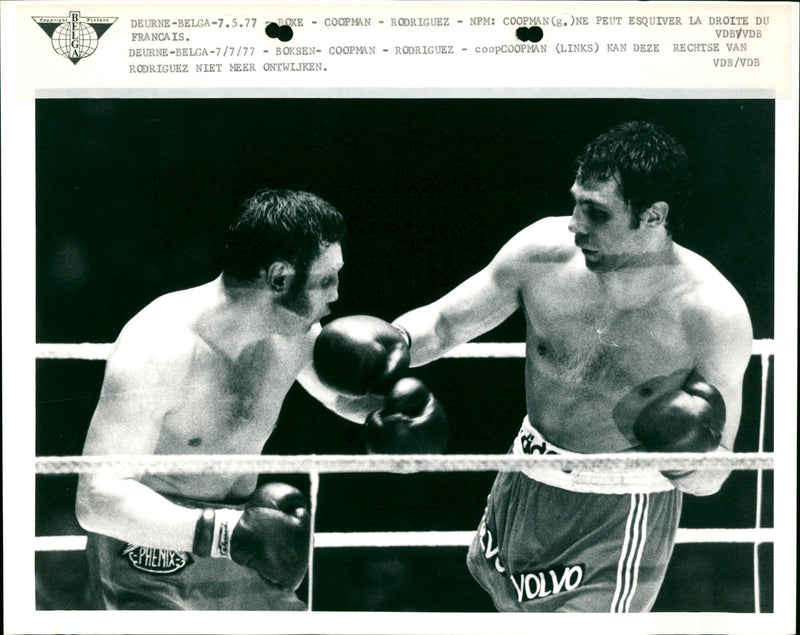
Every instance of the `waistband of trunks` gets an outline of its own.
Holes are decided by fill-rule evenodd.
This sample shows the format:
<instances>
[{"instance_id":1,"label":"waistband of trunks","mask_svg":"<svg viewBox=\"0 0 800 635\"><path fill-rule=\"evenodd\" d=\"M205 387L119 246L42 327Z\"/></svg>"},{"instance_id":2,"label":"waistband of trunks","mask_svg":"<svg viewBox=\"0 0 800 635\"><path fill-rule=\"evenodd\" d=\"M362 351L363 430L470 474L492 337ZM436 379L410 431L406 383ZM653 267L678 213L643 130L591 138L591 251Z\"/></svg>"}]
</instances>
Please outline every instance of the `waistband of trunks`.
<instances>
[{"instance_id":1,"label":"waistband of trunks","mask_svg":"<svg viewBox=\"0 0 800 635\"><path fill-rule=\"evenodd\" d=\"M523 473L530 478L548 485L576 492L610 494L642 493L666 491L673 489L671 482L656 469L647 468L631 469L624 472L616 472L593 469L578 469L566 471L550 465L523 467ZM539 431L533 427L526 415L512 447L512 453L516 455L550 454L567 455L579 455L579 453L564 450L547 441Z\"/></svg>"}]
</instances>

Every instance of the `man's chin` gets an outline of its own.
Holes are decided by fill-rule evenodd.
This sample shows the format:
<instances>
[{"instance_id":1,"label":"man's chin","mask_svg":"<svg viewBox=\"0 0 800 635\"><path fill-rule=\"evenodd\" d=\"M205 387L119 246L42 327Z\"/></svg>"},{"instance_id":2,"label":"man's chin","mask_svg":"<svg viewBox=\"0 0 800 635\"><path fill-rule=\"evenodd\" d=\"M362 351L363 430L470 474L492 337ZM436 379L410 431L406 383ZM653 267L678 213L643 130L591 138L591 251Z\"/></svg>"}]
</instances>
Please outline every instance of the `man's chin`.
<instances>
[{"instance_id":1,"label":"man's chin","mask_svg":"<svg viewBox=\"0 0 800 635\"><path fill-rule=\"evenodd\" d=\"M603 258L596 252L588 252L583 249L585 264L590 271L600 273L606 270L606 266Z\"/></svg>"},{"instance_id":2,"label":"man's chin","mask_svg":"<svg viewBox=\"0 0 800 635\"><path fill-rule=\"evenodd\" d=\"M280 331L283 335L292 336L301 335L308 332L318 320L315 320L309 315L282 305L281 310L278 314L278 320Z\"/></svg>"},{"instance_id":3,"label":"man's chin","mask_svg":"<svg viewBox=\"0 0 800 635\"><path fill-rule=\"evenodd\" d=\"M618 271L635 271L656 267L673 265L675 258L671 251L650 252L639 254L622 253L618 254L606 254L602 255L596 252L584 252L586 267L591 271L597 273L606 273Z\"/></svg>"},{"instance_id":4,"label":"man's chin","mask_svg":"<svg viewBox=\"0 0 800 635\"><path fill-rule=\"evenodd\" d=\"M283 335L291 337L302 336L310 332L316 322L305 320L295 319L291 324L287 324L284 329Z\"/></svg>"},{"instance_id":5,"label":"man's chin","mask_svg":"<svg viewBox=\"0 0 800 635\"><path fill-rule=\"evenodd\" d=\"M320 321L320 319L309 316L295 314L295 328L301 333L305 333L309 331L314 325Z\"/></svg>"}]
</instances>

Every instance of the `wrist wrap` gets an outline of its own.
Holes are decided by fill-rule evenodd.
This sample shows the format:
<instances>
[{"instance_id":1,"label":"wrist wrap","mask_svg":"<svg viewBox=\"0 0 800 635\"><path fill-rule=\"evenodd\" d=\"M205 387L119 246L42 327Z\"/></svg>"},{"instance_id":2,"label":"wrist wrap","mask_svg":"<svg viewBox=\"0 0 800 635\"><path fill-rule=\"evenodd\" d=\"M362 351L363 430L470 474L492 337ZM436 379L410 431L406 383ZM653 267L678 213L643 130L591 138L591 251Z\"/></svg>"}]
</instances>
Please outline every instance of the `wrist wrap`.
<instances>
[{"instance_id":1,"label":"wrist wrap","mask_svg":"<svg viewBox=\"0 0 800 635\"><path fill-rule=\"evenodd\" d=\"M412 344L412 340L410 334L406 328L399 324L393 323L392 326L398 331L405 342L407 347L410 349Z\"/></svg>"},{"instance_id":2,"label":"wrist wrap","mask_svg":"<svg viewBox=\"0 0 800 635\"><path fill-rule=\"evenodd\" d=\"M193 553L201 557L215 557L230 558L230 543L232 532L243 512L242 510L230 509L209 509L204 510L196 526L193 547Z\"/></svg>"},{"instance_id":3,"label":"wrist wrap","mask_svg":"<svg viewBox=\"0 0 800 635\"><path fill-rule=\"evenodd\" d=\"M195 533L192 550L195 555L202 557L210 557L215 523L215 509L205 508L202 513L196 524Z\"/></svg>"}]
</instances>

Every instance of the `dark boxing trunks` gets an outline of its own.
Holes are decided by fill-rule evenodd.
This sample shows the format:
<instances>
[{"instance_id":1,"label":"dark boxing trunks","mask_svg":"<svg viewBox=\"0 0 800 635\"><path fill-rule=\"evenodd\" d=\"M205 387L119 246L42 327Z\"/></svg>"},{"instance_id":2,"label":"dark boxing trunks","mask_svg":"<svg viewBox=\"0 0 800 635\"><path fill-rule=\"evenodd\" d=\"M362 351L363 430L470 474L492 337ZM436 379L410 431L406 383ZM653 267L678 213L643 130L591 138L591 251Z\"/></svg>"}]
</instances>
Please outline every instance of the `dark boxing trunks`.
<instances>
[{"instance_id":1,"label":"dark boxing trunks","mask_svg":"<svg viewBox=\"0 0 800 635\"><path fill-rule=\"evenodd\" d=\"M305 610L305 605L294 593L281 590L267 584L253 571L224 558L199 558L188 553L137 546L99 534L89 534L86 549L89 573L88 597L91 607L96 609L219 610Z\"/></svg>"},{"instance_id":2,"label":"dark boxing trunks","mask_svg":"<svg viewBox=\"0 0 800 635\"><path fill-rule=\"evenodd\" d=\"M650 610L657 596L672 552L682 504L682 494L674 488L666 489L656 476L644 478L639 474L619 479L613 484L602 481L595 485L602 493L589 491L592 479L579 473L575 475L579 491L568 490L569 481L557 486L534 479L522 472L499 473L494 483L480 527L470 547L467 561L471 574L491 596L497 609L502 611L563 612L641 612ZM533 431L535 444L544 444L548 451L559 452ZM531 434L532 429L526 421L520 434ZM607 489L623 491L619 493L605 493Z\"/></svg>"},{"instance_id":3,"label":"dark boxing trunks","mask_svg":"<svg viewBox=\"0 0 800 635\"><path fill-rule=\"evenodd\" d=\"M138 546L103 535L89 533L86 548L89 575L88 598L91 608L115 610L137 609L176 610L269 610L298 611L306 609L306 605L292 592L277 588L262 580L257 573L226 558L201 558L189 553ZM172 498L178 504L194 508L194 503ZM219 506L204 502L203 506Z\"/></svg>"}]
</instances>

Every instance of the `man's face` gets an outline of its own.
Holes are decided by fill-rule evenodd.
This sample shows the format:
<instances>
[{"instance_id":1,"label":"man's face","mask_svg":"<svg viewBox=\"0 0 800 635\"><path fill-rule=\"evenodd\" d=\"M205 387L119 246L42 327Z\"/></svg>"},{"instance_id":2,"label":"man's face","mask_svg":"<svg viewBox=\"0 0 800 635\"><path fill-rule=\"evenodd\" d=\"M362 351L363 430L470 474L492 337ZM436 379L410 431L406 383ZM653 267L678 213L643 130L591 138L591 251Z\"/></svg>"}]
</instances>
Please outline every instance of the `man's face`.
<instances>
[{"instance_id":1,"label":"man's face","mask_svg":"<svg viewBox=\"0 0 800 635\"><path fill-rule=\"evenodd\" d=\"M303 327L307 330L315 323L330 313L330 305L338 299L339 272L343 266L343 259L340 245L336 243L323 249L318 258L311 263L308 270L308 275L304 278L296 274L292 279L290 285L285 294L278 298L278 303L283 307L303 319Z\"/></svg>"},{"instance_id":2,"label":"man's face","mask_svg":"<svg viewBox=\"0 0 800 635\"><path fill-rule=\"evenodd\" d=\"M575 244L582 250L587 268L596 273L603 273L633 266L639 266L646 244L643 230L639 228L633 218L630 208L623 200L616 180L592 180L582 183L575 182L571 187L570 192L575 202L568 229L575 234Z\"/></svg>"}]
</instances>

